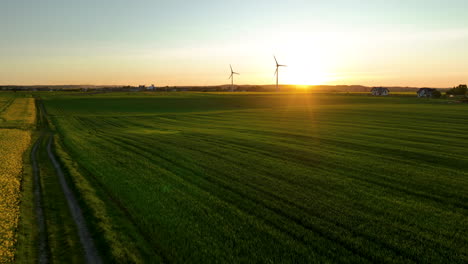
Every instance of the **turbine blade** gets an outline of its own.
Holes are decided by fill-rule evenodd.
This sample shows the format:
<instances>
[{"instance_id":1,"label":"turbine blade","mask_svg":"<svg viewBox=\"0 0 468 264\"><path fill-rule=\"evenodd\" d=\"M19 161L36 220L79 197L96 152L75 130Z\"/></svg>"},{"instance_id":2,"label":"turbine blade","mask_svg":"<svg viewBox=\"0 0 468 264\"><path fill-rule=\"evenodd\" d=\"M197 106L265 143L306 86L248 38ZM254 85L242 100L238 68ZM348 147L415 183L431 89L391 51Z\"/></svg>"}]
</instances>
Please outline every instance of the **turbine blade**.
<instances>
[{"instance_id":1,"label":"turbine blade","mask_svg":"<svg viewBox=\"0 0 468 264\"><path fill-rule=\"evenodd\" d=\"M278 73L278 68L277 68L274 74L275 77Z\"/></svg>"},{"instance_id":2,"label":"turbine blade","mask_svg":"<svg viewBox=\"0 0 468 264\"><path fill-rule=\"evenodd\" d=\"M233 74L231 74L229 78L227 79L229 79L233 78Z\"/></svg>"},{"instance_id":3,"label":"turbine blade","mask_svg":"<svg viewBox=\"0 0 468 264\"><path fill-rule=\"evenodd\" d=\"M232 73L233 72L232 65L230 63L230 67Z\"/></svg>"},{"instance_id":4,"label":"turbine blade","mask_svg":"<svg viewBox=\"0 0 468 264\"><path fill-rule=\"evenodd\" d=\"M277 65L279 65L277 60L275 56L274 57L276 64Z\"/></svg>"}]
</instances>

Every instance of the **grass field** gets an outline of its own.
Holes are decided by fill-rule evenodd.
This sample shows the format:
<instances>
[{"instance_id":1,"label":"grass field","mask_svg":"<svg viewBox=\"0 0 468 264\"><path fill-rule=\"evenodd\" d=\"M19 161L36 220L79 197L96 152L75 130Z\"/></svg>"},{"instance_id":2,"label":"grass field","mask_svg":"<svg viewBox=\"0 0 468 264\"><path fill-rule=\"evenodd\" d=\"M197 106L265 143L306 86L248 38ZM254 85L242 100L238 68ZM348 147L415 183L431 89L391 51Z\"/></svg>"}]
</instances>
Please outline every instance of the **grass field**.
<instances>
[{"instance_id":1,"label":"grass field","mask_svg":"<svg viewBox=\"0 0 468 264\"><path fill-rule=\"evenodd\" d=\"M121 94L83 96L52 96L44 99L47 112L60 137L57 146L63 145L62 158L83 198L99 244L109 260L143 262L157 259L167 262L318 262L377 262L466 263L468 259L468 193L467 106L444 101L401 97L375 98L370 96L307 94L231 94L174 93L140 96Z\"/></svg>"}]
</instances>

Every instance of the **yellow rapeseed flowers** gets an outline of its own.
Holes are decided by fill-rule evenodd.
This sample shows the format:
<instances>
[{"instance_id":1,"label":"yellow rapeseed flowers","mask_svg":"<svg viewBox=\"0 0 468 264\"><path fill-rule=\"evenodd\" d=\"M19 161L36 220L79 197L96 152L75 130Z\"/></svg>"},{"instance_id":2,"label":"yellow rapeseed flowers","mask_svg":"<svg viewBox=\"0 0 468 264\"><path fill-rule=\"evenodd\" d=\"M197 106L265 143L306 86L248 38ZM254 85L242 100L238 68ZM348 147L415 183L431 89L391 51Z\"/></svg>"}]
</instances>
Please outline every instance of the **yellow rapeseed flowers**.
<instances>
[{"instance_id":1,"label":"yellow rapeseed flowers","mask_svg":"<svg viewBox=\"0 0 468 264\"><path fill-rule=\"evenodd\" d=\"M32 98L18 98L13 101L13 103L2 113L2 117L6 122L13 121L20 123L24 125L30 125L34 124L36 115L34 99Z\"/></svg>"},{"instance_id":2,"label":"yellow rapeseed flowers","mask_svg":"<svg viewBox=\"0 0 468 264\"><path fill-rule=\"evenodd\" d=\"M19 218L19 206L22 169L23 167L22 161L23 154L30 144L31 138L31 132L29 131L14 129L0 129L0 263L7 263L13 261L16 238L15 230L16 230Z\"/></svg>"},{"instance_id":3,"label":"yellow rapeseed flowers","mask_svg":"<svg viewBox=\"0 0 468 264\"><path fill-rule=\"evenodd\" d=\"M30 127L34 124L36 115L34 100L33 98L16 98L0 115L0 263L11 263L14 261L16 238L16 231L18 224L20 213L21 180L23 168L23 154L27 149L31 141L31 130L24 130ZM10 129L2 128L2 123L7 125Z\"/></svg>"}]
</instances>

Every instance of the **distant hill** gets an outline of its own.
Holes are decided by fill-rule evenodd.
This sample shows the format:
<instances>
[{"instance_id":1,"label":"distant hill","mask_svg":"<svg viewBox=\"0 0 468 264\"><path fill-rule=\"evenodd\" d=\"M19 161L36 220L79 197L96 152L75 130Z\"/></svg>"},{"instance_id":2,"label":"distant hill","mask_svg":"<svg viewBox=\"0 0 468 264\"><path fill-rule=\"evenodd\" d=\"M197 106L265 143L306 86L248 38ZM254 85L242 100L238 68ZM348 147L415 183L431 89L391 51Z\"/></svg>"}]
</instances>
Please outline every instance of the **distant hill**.
<instances>
[{"instance_id":1,"label":"distant hill","mask_svg":"<svg viewBox=\"0 0 468 264\"><path fill-rule=\"evenodd\" d=\"M302 89L307 89L312 91L335 92L369 92L373 87L368 86L356 85L313 85L309 86L301 86ZM431 88L429 87L401 87L381 86L387 88L392 92L415 92L421 88ZM296 90L298 86L294 85L282 85L279 89L292 89ZM274 89L277 87L274 85L266 85L262 87L264 87L267 89ZM444 91L450 88L435 88L442 91Z\"/></svg>"},{"instance_id":2,"label":"distant hill","mask_svg":"<svg viewBox=\"0 0 468 264\"><path fill-rule=\"evenodd\" d=\"M146 88L135 86L124 86L110 85L106 86L84 85L44 85L22 86L9 85L3 86L0 85L0 90L23 90L44 91L48 91L52 90L57 91L63 90L70 91L92 90L107 91L131 91L146 90ZM358 85L313 85L309 86L289 85L280 85L281 91L295 91L299 89L320 92L369 92L373 87ZM156 90L163 91L171 91L175 90L180 91L226 91L230 90L231 86L227 84L226 85L210 86L172 86L156 87ZM240 91L253 91L264 92L277 90L275 85L235 85L235 90ZM421 88L432 88L430 87L396 87L382 86L388 88L392 92L415 92ZM441 91L445 91L450 88L436 88Z\"/></svg>"}]
</instances>

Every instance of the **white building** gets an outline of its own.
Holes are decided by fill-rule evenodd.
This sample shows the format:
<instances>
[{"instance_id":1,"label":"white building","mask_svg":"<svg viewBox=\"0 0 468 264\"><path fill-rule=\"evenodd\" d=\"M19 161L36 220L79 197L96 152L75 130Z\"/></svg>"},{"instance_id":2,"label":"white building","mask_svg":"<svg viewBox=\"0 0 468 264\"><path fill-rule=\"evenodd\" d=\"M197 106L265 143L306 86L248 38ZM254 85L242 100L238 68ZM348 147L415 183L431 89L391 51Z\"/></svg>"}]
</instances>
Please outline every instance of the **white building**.
<instances>
[{"instance_id":1,"label":"white building","mask_svg":"<svg viewBox=\"0 0 468 264\"><path fill-rule=\"evenodd\" d=\"M373 96L387 96L389 94L389 90L388 88L380 87L375 87L371 89L371 92Z\"/></svg>"},{"instance_id":2,"label":"white building","mask_svg":"<svg viewBox=\"0 0 468 264\"><path fill-rule=\"evenodd\" d=\"M436 91L436 89L430 88L420 88L417 92L417 96L420 97L432 97L434 91Z\"/></svg>"}]
</instances>

